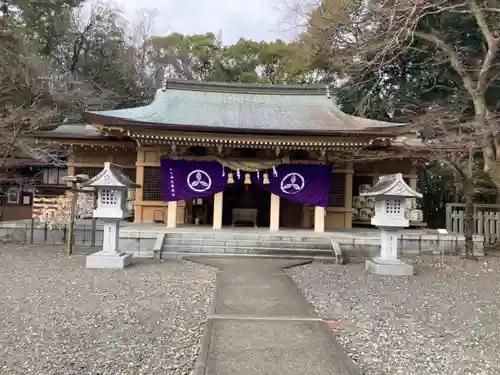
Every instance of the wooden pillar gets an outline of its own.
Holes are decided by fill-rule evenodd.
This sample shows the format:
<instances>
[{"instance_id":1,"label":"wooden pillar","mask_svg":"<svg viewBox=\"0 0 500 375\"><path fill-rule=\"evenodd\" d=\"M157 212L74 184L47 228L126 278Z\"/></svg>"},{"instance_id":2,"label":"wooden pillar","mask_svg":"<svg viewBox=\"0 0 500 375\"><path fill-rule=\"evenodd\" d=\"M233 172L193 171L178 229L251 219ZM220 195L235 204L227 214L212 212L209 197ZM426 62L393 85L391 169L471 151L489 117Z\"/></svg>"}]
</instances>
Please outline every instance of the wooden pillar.
<instances>
[{"instance_id":1,"label":"wooden pillar","mask_svg":"<svg viewBox=\"0 0 500 375\"><path fill-rule=\"evenodd\" d=\"M280 197L274 194L271 194L270 213L270 231L279 231L280 221Z\"/></svg>"},{"instance_id":2,"label":"wooden pillar","mask_svg":"<svg viewBox=\"0 0 500 375\"><path fill-rule=\"evenodd\" d=\"M170 201L168 202L167 215L167 228L176 228L177 226L177 201Z\"/></svg>"},{"instance_id":3,"label":"wooden pillar","mask_svg":"<svg viewBox=\"0 0 500 375\"><path fill-rule=\"evenodd\" d=\"M345 228L352 228L352 221L353 215L352 211L353 197L353 172L354 167L352 162L346 163L345 187L345 210L346 208L345 217L345 222L344 224Z\"/></svg>"},{"instance_id":4,"label":"wooden pillar","mask_svg":"<svg viewBox=\"0 0 500 375\"><path fill-rule=\"evenodd\" d=\"M75 148L72 146L71 145L69 149L68 164L67 168L68 172L68 176L75 176L75 172L76 168L75 165L76 161ZM93 176L88 176L91 177Z\"/></svg>"},{"instance_id":5,"label":"wooden pillar","mask_svg":"<svg viewBox=\"0 0 500 375\"><path fill-rule=\"evenodd\" d=\"M177 216L176 221L177 219L177 224L186 224L186 214L185 216L186 210L186 206L187 204L185 200L180 200L178 201L177 202Z\"/></svg>"},{"instance_id":6,"label":"wooden pillar","mask_svg":"<svg viewBox=\"0 0 500 375\"><path fill-rule=\"evenodd\" d=\"M214 200L213 221L213 229L222 229L223 206L223 192L219 192L214 195Z\"/></svg>"},{"instance_id":7,"label":"wooden pillar","mask_svg":"<svg viewBox=\"0 0 500 375\"><path fill-rule=\"evenodd\" d=\"M137 149L136 168L136 183L142 186L136 189L135 199L134 222L143 222L143 197L144 175L144 167L143 162L145 161L144 156L144 149Z\"/></svg>"},{"instance_id":8,"label":"wooden pillar","mask_svg":"<svg viewBox=\"0 0 500 375\"><path fill-rule=\"evenodd\" d=\"M314 231L319 233L323 233L325 230L325 207L317 206L315 206L314 225Z\"/></svg>"},{"instance_id":9,"label":"wooden pillar","mask_svg":"<svg viewBox=\"0 0 500 375\"><path fill-rule=\"evenodd\" d=\"M69 166L67 167L68 171L68 176L75 176L76 168L73 164L73 166Z\"/></svg>"},{"instance_id":10,"label":"wooden pillar","mask_svg":"<svg viewBox=\"0 0 500 375\"><path fill-rule=\"evenodd\" d=\"M418 174L416 166L412 165L411 171L410 173L411 177L409 179L409 186L416 191L417 191Z\"/></svg>"}]
</instances>

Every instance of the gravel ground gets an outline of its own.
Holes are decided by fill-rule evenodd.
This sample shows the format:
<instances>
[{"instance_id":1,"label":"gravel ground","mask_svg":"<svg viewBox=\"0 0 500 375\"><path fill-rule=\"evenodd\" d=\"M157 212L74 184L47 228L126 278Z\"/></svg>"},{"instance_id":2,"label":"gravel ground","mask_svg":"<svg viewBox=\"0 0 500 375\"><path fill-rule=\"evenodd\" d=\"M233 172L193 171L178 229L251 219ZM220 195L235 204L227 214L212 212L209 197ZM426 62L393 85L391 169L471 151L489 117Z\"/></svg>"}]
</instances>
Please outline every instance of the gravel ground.
<instances>
[{"instance_id":1,"label":"gravel ground","mask_svg":"<svg viewBox=\"0 0 500 375\"><path fill-rule=\"evenodd\" d=\"M0 246L0 374L59 374L63 375L180 374L190 374L197 356L207 310L214 290L215 272L211 268L190 262L174 261L157 262L151 261L140 261L125 270L86 270L83 254L68 257L58 248L17 248Z\"/></svg>"},{"instance_id":2,"label":"gravel ground","mask_svg":"<svg viewBox=\"0 0 500 375\"><path fill-rule=\"evenodd\" d=\"M456 257L446 257L443 264L435 257L406 259L418 266L419 274L413 277L393 278L365 274L363 264L343 266L316 263L292 269L288 271L323 318L339 319L346 325L344 329L338 331L339 339L351 357L360 364L366 375L498 375L500 371L500 258L485 258L478 262L466 261Z\"/></svg>"}]
</instances>

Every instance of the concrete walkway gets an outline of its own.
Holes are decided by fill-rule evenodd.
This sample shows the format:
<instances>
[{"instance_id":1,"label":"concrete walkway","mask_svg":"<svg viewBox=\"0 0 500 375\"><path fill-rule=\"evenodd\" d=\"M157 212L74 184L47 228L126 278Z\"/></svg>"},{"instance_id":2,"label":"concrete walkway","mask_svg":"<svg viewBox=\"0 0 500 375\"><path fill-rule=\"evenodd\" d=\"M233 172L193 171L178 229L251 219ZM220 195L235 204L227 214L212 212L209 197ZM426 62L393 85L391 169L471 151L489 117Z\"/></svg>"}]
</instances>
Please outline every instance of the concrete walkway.
<instances>
[{"instance_id":1,"label":"concrete walkway","mask_svg":"<svg viewBox=\"0 0 500 375\"><path fill-rule=\"evenodd\" d=\"M216 291L205 329L202 345L194 374L199 375L310 375L360 375L361 373L336 341L333 334L324 322L318 316L311 305L302 295L294 283L281 269L299 264L301 262L279 259L223 258L194 258L198 262L218 267Z\"/></svg>"}]
</instances>

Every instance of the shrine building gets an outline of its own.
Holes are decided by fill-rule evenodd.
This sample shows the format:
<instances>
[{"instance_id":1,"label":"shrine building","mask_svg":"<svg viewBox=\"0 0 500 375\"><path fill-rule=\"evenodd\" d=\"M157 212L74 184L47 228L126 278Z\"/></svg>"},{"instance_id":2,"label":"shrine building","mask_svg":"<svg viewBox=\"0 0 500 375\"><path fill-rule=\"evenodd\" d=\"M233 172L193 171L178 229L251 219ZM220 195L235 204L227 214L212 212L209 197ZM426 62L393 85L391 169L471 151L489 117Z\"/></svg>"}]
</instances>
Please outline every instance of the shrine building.
<instances>
[{"instance_id":1,"label":"shrine building","mask_svg":"<svg viewBox=\"0 0 500 375\"><path fill-rule=\"evenodd\" d=\"M373 202L359 195L382 174L401 173L413 189L417 188L417 162L426 151L408 125L366 119L345 114L335 103L327 87L320 85L269 85L168 80L150 104L134 108L84 113L85 124L63 124L52 130L37 133L36 137L45 142L61 144L69 149L65 175L87 174L92 177L102 170L104 162L109 161L121 165L129 178L141 186L130 196L134 223L164 223L169 228L192 225L210 226L215 229L243 225L277 231L281 228L313 229L317 232L368 224L373 213ZM409 218L413 226L423 226L421 215Z\"/></svg>"}]
</instances>

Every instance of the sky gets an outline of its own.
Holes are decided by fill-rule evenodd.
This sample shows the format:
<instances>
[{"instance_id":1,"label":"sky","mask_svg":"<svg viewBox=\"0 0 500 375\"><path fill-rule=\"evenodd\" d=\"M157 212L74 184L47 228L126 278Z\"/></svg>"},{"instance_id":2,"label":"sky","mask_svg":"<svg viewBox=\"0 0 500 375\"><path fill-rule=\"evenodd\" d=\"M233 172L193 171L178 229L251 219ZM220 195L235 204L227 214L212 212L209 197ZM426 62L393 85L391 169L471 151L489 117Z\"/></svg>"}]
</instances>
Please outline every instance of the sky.
<instances>
[{"instance_id":1,"label":"sky","mask_svg":"<svg viewBox=\"0 0 500 375\"><path fill-rule=\"evenodd\" d=\"M284 22L286 12L282 10L284 6L283 0L115 0L115 2L123 12L128 21L132 21L140 8L152 9L156 10L153 34L158 35L164 35L174 32L189 34L212 32L217 34L221 31L223 44L232 44L242 37L259 41L264 40L268 41L280 38L286 40L293 38L294 31L290 31L290 26Z\"/></svg>"}]
</instances>

